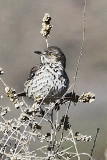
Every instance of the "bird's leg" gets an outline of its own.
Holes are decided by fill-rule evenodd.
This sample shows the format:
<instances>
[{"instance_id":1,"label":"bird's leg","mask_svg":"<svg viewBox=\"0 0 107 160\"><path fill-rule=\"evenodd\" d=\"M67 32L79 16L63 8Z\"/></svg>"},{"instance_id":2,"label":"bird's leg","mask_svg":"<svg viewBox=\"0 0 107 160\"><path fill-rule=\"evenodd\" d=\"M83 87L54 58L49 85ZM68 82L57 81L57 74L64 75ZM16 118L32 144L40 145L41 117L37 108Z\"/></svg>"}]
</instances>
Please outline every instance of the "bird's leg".
<instances>
[{"instance_id":1,"label":"bird's leg","mask_svg":"<svg viewBox=\"0 0 107 160\"><path fill-rule=\"evenodd\" d=\"M20 92L22 93L18 93L17 96L19 97L26 96L26 93L24 92Z\"/></svg>"}]
</instances>

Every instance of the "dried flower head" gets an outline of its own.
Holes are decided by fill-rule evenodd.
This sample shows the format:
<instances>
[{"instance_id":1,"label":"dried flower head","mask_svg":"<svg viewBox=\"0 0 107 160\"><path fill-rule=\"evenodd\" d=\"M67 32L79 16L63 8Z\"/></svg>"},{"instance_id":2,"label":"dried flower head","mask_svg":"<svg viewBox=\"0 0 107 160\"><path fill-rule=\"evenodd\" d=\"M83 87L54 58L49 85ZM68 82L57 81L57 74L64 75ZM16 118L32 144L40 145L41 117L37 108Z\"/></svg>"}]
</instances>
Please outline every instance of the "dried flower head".
<instances>
[{"instance_id":1,"label":"dried flower head","mask_svg":"<svg viewBox=\"0 0 107 160\"><path fill-rule=\"evenodd\" d=\"M27 114L25 113L21 113L19 118L18 119L19 121L24 122L29 120L29 118Z\"/></svg>"},{"instance_id":2,"label":"dried flower head","mask_svg":"<svg viewBox=\"0 0 107 160\"><path fill-rule=\"evenodd\" d=\"M46 38L49 37L50 32L52 28L52 25L50 24L51 18L49 14L50 13L45 13L45 14L42 21L43 21L42 26L42 28L40 32L42 35L42 36Z\"/></svg>"},{"instance_id":3,"label":"dried flower head","mask_svg":"<svg viewBox=\"0 0 107 160\"><path fill-rule=\"evenodd\" d=\"M51 19L50 15L48 14L50 13L45 13L45 14L43 18L43 22L44 22L47 23L45 22L50 23Z\"/></svg>"},{"instance_id":4,"label":"dried flower head","mask_svg":"<svg viewBox=\"0 0 107 160\"><path fill-rule=\"evenodd\" d=\"M75 135L75 139L78 141L88 142L92 140L93 139L91 135L90 136L84 135L80 134L82 133L76 132Z\"/></svg>"},{"instance_id":5,"label":"dried flower head","mask_svg":"<svg viewBox=\"0 0 107 160\"><path fill-rule=\"evenodd\" d=\"M21 101L20 103L16 93L15 89L14 89L10 87L7 87L6 85L5 90L6 94L10 99L10 101L12 101L16 109L17 107L17 109L23 106L25 104Z\"/></svg>"},{"instance_id":6,"label":"dried flower head","mask_svg":"<svg viewBox=\"0 0 107 160\"><path fill-rule=\"evenodd\" d=\"M7 112L11 111L10 108L11 107L5 106L7 107L1 106L0 107L0 112L1 116L5 116L7 113Z\"/></svg>"},{"instance_id":7,"label":"dried flower head","mask_svg":"<svg viewBox=\"0 0 107 160\"><path fill-rule=\"evenodd\" d=\"M6 95L11 99L9 100L14 101L16 98L16 93L15 89L14 89L10 87L7 87L6 85L5 89Z\"/></svg>"},{"instance_id":8,"label":"dried flower head","mask_svg":"<svg viewBox=\"0 0 107 160\"><path fill-rule=\"evenodd\" d=\"M94 94L90 92L86 92L88 93L84 93L79 97L78 101L81 102L86 103L86 102L90 103L94 102L95 98L95 94Z\"/></svg>"}]
</instances>

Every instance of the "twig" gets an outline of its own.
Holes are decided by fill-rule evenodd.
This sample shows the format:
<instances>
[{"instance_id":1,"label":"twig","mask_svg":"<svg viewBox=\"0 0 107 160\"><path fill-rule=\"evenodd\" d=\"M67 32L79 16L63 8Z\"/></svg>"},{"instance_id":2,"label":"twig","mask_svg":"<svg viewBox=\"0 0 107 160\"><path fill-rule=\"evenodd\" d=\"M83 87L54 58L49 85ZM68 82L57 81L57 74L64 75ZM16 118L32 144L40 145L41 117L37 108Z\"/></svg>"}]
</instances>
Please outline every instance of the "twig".
<instances>
[{"instance_id":1,"label":"twig","mask_svg":"<svg viewBox=\"0 0 107 160\"><path fill-rule=\"evenodd\" d=\"M60 148L60 147L62 143L64 131L64 126L66 117L68 113L70 105L71 105L71 101L70 101L66 111L66 113L64 117L63 126L62 130L61 137L59 141L59 144L57 150L54 152L57 153Z\"/></svg>"},{"instance_id":2,"label":"twig","mask_svg":"<svg viewBox=\"0 0 107 160\"><path fill-rule=\"evenodd\" d=\"M46 43L47 49L49 46L48 37L47 39L46 37Z\"/></svg>"},{"instance_id":3,"label":"twig","mask_svg":"<svg viewBox=\"0 0 107 160\"><path fill-rule=\"evenodd\" d=\"M78 158L78 160L80 160L80 158L76 144L74 137L73 132L71 129L70 132L72 136L73 143L76 151L76 155Z\"/></svg>"},{"instance_id":4,"label":"twig","mask_svg":"<svg viewBox=\"0 0 107 160\"><path fill-rule=\"evenodd\" d=\"M43 146L35 150L40 150L44 148L47 148L49 146L47 145L45 146Z\"/></svg>"},{"instance_id":5,"label":"twig","mask_svg":"<svg viewBox=\"0 0 107 160\"><path fill-rule=\"evenodd\" d=\"M90 160L94 160L93 159L88 153L82 153L78 154L79 156L84 155L88 156L90 159ZM77 155L75 155L71 158L73 158L77 157Z\"/></svg>"},{"instance_id":6,"label":"twig","mask_svg":"<svg viewBox=\"0 0 107 160\"><path fill-rule=\"evenodd\" d=\"M22 95L22 100L26 107L29 108L28 104L26 103L23 96Z\"/></svg>"},{"instance_id":7,"label":"twig","mask_svg":"<svg viewBox=\"0 0 107 160\"><path fill-rule=\"evenodd\" d=\"M74 147L72 146L69 147L65 149L60 152L57 152L61 154L62 154L62 155L66 153L66 151L71 149L72 148Z\"/></svg>"},{"instance_id":8,"label":"twig","mask_svg":"<svg viewBox=\"0 0 107 160\"><path fill-rule=\"evenodd\" d=\"M79 67L79 63L80 65L81 58L83 54L84 43L85 39L85 21L86 7L86 0L84 0L84 4L83 13L83 29L82 42L80 50L79 57L77 63L77 67L75 73L74 80L73 89L73 93L76 85L76 83L77 78Z\"/></svg>"},{"instance_id":9,"label":"twig","mask_svg":"<svg viewBox=\"0 0 107 160\"><path fill-rule=\"evenodd\" d=\"M90 156L92 157L94 149L96 145L96 142L98 134L100 130L100 128L97 128L97 130L94 141L93 147L92 147ZM90 158L88 159L90 160Z\"/></svg>"},{"instance_id":10,"label":"twig","mask_svg":"<svg viewBox=\"0 0 107 160\"><path fill-rule=\"evenodd\" d=\"M4 148L11 137L17 130L14 130L7 139L2 148L1 147L1 152L3 149ZM19 125L20 124L21 127L21 124L20 123L17 124ZM17 129L18 129L18 128L17 127Z\"/></svg>"},{"instance_id":11,"label":"twig","mask_svg":"<svg viewBox=\"0 0 107 160\"><path fill-rule=\"evenodd\" d=\"M18 148L20 144L20 142L26 130L29 125L30 121L25 127L23 132L18 143L16 148L15 149L14 153L11 159L12 160L14 157Z\"/></svg>"},{"instance_id":12,"label":"twig","mask_svg":"<svg viewBox=\"0 0 107 160\"><path fill-rule=\"evenodd\" d=\"M7 86L1 77L0 80L5 87Z\"/></svg>"}]
</instances>

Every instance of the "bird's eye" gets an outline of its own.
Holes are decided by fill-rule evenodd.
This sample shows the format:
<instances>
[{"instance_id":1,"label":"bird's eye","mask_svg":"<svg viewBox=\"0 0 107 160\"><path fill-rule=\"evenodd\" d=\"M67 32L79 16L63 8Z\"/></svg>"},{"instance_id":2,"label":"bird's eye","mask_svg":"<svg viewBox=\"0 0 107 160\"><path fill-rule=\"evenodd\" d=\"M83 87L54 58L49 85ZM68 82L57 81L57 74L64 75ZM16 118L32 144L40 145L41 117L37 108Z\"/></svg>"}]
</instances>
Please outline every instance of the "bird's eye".
<instances>
[{"instance_id":1,"label":"bird's eye","mask_svg":"<svg viewBox=\"0 0 107 160\"><path fill-rule=\"evenodd\" d=\"M51 57L53 55L51 51L50 54Z\"/></svg>"}]
</instances>

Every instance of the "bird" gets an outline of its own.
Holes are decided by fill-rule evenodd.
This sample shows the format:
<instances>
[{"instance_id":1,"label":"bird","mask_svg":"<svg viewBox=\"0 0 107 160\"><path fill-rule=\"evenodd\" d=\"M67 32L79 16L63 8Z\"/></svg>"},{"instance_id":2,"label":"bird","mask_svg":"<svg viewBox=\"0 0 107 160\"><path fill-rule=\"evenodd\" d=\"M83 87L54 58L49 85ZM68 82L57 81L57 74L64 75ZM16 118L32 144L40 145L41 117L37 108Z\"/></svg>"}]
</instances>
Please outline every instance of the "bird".
<instances>
[{"instance_id":1,"label":"bird","mask_svg":"<svg viewBox=\"0 0 107 160\"><path fill-rule=\"evenodd\" d=\"M36 104L40 104L42 102L46 103L44 104L49 104L50 102L54 102L62 97L66 92L69 86L69 79L67 74L65 70L66 68L66 58L64 54L61 50L61 49L55 46L51 46L47 48L42 52L40 51L35 51L33 52L39 55L40 55L40 64L32 68L28 77L24 84L24 92L21 94L24 95L24 94L27 96L32 99L33 99Z\"/></svg>"}]
</instances>

